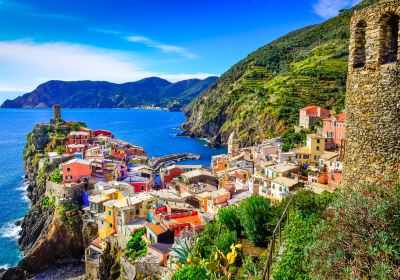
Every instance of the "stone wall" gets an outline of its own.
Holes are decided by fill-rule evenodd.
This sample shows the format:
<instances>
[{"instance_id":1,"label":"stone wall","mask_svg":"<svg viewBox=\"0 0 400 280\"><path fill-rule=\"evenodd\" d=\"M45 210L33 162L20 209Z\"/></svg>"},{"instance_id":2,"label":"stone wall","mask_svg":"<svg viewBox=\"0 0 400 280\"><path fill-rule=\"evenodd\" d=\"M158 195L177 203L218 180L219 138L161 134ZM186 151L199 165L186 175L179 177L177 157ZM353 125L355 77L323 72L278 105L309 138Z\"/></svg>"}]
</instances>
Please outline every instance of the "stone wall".
<instances>
[{"instance_id":1,"label":"stone wall","mask_svg":"<svg viewBox=\"0 0 400 280\"><path fill-rule=\"evenodd\" d=\"M383 58L387 53L387 42L395 35L388 33L387 21L388 15L400 15L400 1L386 1L356 12L350 22L351 37L346 99L346 149L344 173L345 184L354 184L363 181L374 181L380 178L396 179L400 161L400 74L399 55L397 55L397 62L389 63L383 63Z\"/></svg>"},{"instance_id":2,"label":"stone wall","mask_svg":"<svg viewBox=\"0 0 400 280\"><path fill-rule=\"evenodd\" d=\"M81 186L79 185L67 186L67 185L55 183L48 180L46 182L46 190L45 195L46 195L51 198L52 197L56 197L58 203L63 200L68 200L79 196L81 192Z\"/></svg>"}]
</instances>

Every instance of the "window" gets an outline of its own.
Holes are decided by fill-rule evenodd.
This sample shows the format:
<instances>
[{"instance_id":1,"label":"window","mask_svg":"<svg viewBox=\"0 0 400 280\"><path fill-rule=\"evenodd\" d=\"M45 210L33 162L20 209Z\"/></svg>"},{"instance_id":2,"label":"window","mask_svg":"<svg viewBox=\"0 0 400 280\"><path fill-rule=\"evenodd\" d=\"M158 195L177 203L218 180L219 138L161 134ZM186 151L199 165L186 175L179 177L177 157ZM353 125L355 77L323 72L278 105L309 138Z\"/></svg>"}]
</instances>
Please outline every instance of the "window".
<instances>
[{"instance_id":1,"label":"window","mask_svg":"<svg viewBox=\"0 0 400 280\"><path fill-rule=\"evenodd\" d=\"M143 192L144 190L144 186L142 184L141 189Z\"/></svg>"},{"instance_id":2,"label":"window","mask_svg":"<svg viewBox=\"0 0 400 280\"><path fill-rule=\"evenodd\" d=\"M320 139L317 139L317 143L319 144L320 143Z\"/></svg>"},{"instance_id":3,"label":"window","mask_svg":"<svg viewBox=\"0 0 400 280\"><path fill-rule=\"evenodd\" d=\"M399 16L394 14L389 13L382 16L381 21L381 34L380 38L382 38L380 45L380 63L383 64L397 62L398 44L399 20Z\"/></svg>"},{"instance_id":4,"label":"window","mask_svg":"<svg viewBox=\"0 0 400 280\"><path fill-rule=\"evenodd\" d=\"M68 167L66 168L67 172L70 172L71 170L72 169Z\"/></svg>"},{"instance_id":5,"label":"window","mask_svg":"<svg viewBox=\"0 0 400 280\"><path fill-rule=\"evenodd\" d=\"M110 216L112 216L112 211L110 209L108 212L109 217Z\"/></svg>"},{"instance_id":6,"label":"window","mask_svg":"<svg viewBox=\"0 0 400 280\"><path fill-rule=\"evenodd\" d=\"M109 223L109 227L112 228L113 226L113 224L111 223Z\"/></svg>"},{"instance_id":7,"label":"window","mask_svg":"<svg viewBox=\"0 0 400 280\"><path fill-rule=\"evenodd\" d=\"M365 36L366 32L366 25L365 21L361 21L356 24L355 33L355 47L353 61L353 67L356 68L361 68L365 66L366 56L365 50L366 40Z\"/></svg>"},{"instance_id":8,"label":"window","mask_svg":"<svg viewBox=\"0 0 400 280\"><path fill-rule=\"evenodd\" d=\"M138 207L136 210L136 215L139 215L140 211Z\"/></svg>"},{"instance_id":9,"label":"window","mask_svg":"<svg viewBox=\"0 0 400 280\"><path fill-rule=\"evenodd\" d=\"M338 132L338 138L342 139L340 138L342 138L342 133L340 132Z\"/></svg>"},{"instance_id":10,"label":"window","mask_svg":"<svg viewBox=\"0 0 400 280\"><path fill-rule=\"evenodd\" d=\"M305 159L309 159L309 155L304 155L303 158Z\"/></svg>"},{"instance_id":11,"label":"window","mask_svg":"<svg viewBox=\"0 0 400 280\"><path fill-rule=\"evenodd\" d=\"M316 150L319 151L320 149L320 147L318 146L316 146Z\"/></svg>"}]
</instances>

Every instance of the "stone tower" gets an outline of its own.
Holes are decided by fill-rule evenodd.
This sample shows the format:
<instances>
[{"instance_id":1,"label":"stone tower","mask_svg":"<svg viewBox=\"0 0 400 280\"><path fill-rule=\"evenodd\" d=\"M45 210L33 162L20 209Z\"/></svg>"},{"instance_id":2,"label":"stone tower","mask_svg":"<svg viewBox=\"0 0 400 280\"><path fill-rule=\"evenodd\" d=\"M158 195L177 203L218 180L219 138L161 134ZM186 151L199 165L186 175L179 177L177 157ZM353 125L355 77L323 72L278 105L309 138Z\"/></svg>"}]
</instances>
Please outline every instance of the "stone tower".
<instances>
[{"instance_id":1,"label":"stone tower","mask_svg":"<svg viewBox=\"0 0 400 280\"><path fill-rule=\"evenodd\" d=\"M53 105L53 119L51 119L51 123L56 125L57 121L61 121L62 120L61 113L61 106L60 104L57 104Z\"/></svg>"},{"instance_id":2,"label":"stone tower","mask_svg":"<svg viewBox=\"0 0 400 280\"><path fill-rule=\"evenodd\" d=\"M346 184L352 184L364 181L373 181L380 178L396 179L400 161L400 66L399 43L399 28L400 0L394 1L385 1L356 12L350 22L350 46L346 100L346 148L344 172L344 180Z\"/></svg>"},{"instance_id":3,"label":"stone tower","mask_svg":"<svg viewBox=\"0 0 400 280\"><path fill-rule=\"evenodd\" d=\"M61 106L60 104L57 104L53 105L53 111L54 117L52 118L56 119L54 120L61 119Z\"/></svg>"},{"instance_id":4,"label":"stone tower","mask_svg":"<svg viewBox=\"0 0 400 280\"><path fill-rule=\"evenodd\" d=\"M235 132L234 130L230 135L228 141L228 155L229 159L236 156L239 152L239 148L240 146L239 141Z\"/></svg>"}]
</instances>

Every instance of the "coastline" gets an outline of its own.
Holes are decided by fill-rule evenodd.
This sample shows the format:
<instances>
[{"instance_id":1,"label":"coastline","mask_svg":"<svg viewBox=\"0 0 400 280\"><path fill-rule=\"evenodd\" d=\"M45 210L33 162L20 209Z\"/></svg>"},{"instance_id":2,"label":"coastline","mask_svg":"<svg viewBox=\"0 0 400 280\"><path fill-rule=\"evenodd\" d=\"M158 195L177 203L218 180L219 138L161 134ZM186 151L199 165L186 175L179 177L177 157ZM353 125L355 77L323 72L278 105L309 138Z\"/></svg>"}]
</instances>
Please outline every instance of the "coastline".
<instances>
[{"instance_id":1,"label":"coastline","mask_svg":"<svg viewBox=\"0 0 400 280\"><path fill-rule=\"evenodd\" d=\"M20 180L18 184L14 185L14 190L19 192L21 197L21 201L25 201L24 202L27 208L25 213L23 214L27 214L32 208L31 202L27 196L27 182L24 176L19 176ZM8 220L7 226L13 230L13 243L19 235L20 231L20 226L16 226L15 222L21 219L25 215L22 215L16 219ZM190 138L195 141L182 140L179 142L188 143L193 143L188 146L196 147L200 145L203 147L205 142L208 143L207 139L201 139L190 137L181 137L184 138ZM0 111L6 112L9 110L13 110L14 113L18 111L23 112L27 112L23 114L32 114L32 112L36 110L30 110L31 108L24 108L24 110L16 110L10 109L2 110ZM80 108L75 109L66 109L66 111L75 114L75 112L81 112L83 113L87 110ZM37 108L38 110L36 111L46 114L51 112L51 110L47 108ZM170 131L176 131L182 122L182 119L175 125L171 126ZM157 112L162 110L146 109L136 109L135 111L152 111ZM96 110L92 109L87 109L91 111L102 112L107 112L107 110L103 109ZM20 261L23 257L22 251L19 251L20 255L19 259ZM8 264L8 266L4 262L4 267L12 267L12 263ZM215 153L214 149L210 149L210 153ZM203 142L202 144L194 144L199 142ZM177 139L174 134L173 139ZM125 112L129 112L126 108ZM179 113L178 116L182 116ZM170 140L175 142L176 140ZM120 111L125 111L123 110L117 110ZM165 135L170 135L169 133ZM25 135L22 137L25 138ZM207 159L207 156L204 158Z\"/></svg>"}]
</instances>

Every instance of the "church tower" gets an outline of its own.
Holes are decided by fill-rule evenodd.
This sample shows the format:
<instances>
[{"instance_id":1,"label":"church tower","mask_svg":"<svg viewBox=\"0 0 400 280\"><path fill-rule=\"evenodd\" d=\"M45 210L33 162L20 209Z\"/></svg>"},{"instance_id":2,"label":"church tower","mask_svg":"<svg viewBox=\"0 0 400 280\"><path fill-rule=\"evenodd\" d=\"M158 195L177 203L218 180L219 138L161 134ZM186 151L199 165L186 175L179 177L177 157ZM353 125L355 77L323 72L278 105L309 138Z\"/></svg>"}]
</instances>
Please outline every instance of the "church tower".
<instances>
[{"instance_id":1,"label":"church tower","mask_svg":"<svg viewBox=\"0 0 400 280\"><path fill-rule=\"evenodd\" d=\"M348 73L346 97L346 149L344 167L344 182L353 185L363 181L373 181L379 178L384 178L395 181L399 170L400 162L400 79L399 28L400 0L387 1L368 7L355 13L351 20L350 27L350 40Z\"/></svg>"},{"instance_id":2,"label":"church tower","mask_svg":"<svg viewBox=\"0 0 400 280\"><path fill-rule=\"evenodd\" d=\"M239 154L239 150L240 146L239 141L235 132L234 130L230 135L228 141L228 155L229 159L230 159L238 155Z\"/></svg>"}]
</instances>

